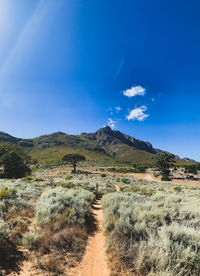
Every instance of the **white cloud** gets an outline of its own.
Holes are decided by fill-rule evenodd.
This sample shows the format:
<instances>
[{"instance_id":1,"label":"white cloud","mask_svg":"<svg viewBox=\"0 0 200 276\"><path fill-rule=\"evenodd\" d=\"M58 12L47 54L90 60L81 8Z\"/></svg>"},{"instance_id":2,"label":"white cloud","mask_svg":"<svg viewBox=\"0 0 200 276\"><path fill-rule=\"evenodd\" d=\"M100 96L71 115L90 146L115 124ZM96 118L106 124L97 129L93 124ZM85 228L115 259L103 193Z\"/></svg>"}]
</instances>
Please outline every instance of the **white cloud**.
<instances>
[{"instance_id":1,"label":"white cloud","mask_svg":"<svg viewBox=\"0 0 200 276\"><path fill-rule=\"evenodd\" d=\"M130 111L129 115L125 118L128 120L133 120L144 121L148 116L149 118L149 115L144 113L147 109L147 107L146 106L142 106L137 108L136 108Z\"/></svg>"},{"instance_id":2,"label":"white cloud","mask_svg":"<svg viewBox=\"0 0 200 276\"><path fill-rule=\"evenodd\" d=\"M115 108L115 109L117 113L122 110L122 108L118 106L116 107Z\"/></svg>"},{"instance_id":3,"label":"white cloud","mask_svg":"<svg viewBox=\"0 0 200 276\"><path fill-rule=\"evenodd\" d=\"M146 89L141 86L132 86L131 88L123 91L123 95L129 97L133 97L138 95L140 96L144 96L146 92Z\"/></svg>"},{"instance_id":4,"label":"white cloud","mask_svg":"<svg viewBox=\"0 0 200 276\"><path fill-rule=\"evenodd\" d=\"M111 127L111 129L115 129L116 127L117 122L113 120L110 118L108 118L107 124L109 124L107 125Z\"/></svg>"}]
</instances>

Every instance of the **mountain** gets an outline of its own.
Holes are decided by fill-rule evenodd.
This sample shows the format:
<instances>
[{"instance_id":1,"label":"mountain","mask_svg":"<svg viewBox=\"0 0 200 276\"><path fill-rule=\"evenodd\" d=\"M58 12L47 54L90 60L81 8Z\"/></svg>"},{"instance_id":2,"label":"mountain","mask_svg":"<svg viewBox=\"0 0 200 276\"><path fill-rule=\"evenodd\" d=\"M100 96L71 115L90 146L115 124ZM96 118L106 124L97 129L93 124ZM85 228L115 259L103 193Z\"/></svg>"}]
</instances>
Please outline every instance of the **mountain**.
<instances>
[{"instance_id":1,"label":"mountain","mask_svg":"<svg viewBox=\"0 0 200 276\"><path fill-rule=\"evenodd\" d=\"M0 132L0 142L10 142L22 146L34 158L41 162L48 162L61 160L63 155L69 153L77 153L84 154L88 160L103 162L135 163L149 163L153 154L155 154L160 150L153 148L150 142L145 142L124 134L119 131L113 130L108 126L101 128L94 133L83 133L79 135L69 135L62 132L57 132L52 134L46 135L31 139L23 139L17 138L3 132ZM183 162L190 162L190 158L185 158Z\"/></svg>"}]
</instances>

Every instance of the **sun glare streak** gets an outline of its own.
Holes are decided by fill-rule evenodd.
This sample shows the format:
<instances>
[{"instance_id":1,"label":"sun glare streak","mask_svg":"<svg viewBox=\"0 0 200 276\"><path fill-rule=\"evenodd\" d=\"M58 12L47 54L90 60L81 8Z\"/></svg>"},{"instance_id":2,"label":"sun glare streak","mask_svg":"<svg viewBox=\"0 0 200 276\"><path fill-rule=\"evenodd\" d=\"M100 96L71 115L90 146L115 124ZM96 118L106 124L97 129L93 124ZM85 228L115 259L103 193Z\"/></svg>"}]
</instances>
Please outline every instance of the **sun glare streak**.
<instances>
[{"instance_id":1,"label":"sun glare streak","mask_svg":"<svg viewBox=\"0 0 200 276\"><path fill-rule=\"evenodd\" d=\"M12 10L10 14L9 9L9 2L4 0L0 0L0 42L3 39L7 32L11 24L12 16Z\"/></svg>"},{"instance_id":2,"label":"sun glare streak","mask_svg":"<svg viewBox=\"0 0 200 276\"><path fill-rule=\"evenodd\" d=\"M17 56L17 53L18 49L22 48L24 43L26 40L27 35L29 35L31 27L35 21L38 13L41 7L43 6L44 0L40 0L37 5L31 16L25 25L16 42L8 57L1 68L0 69L0 79L1 81L3 76L7 71L7 70L15 57ZM2 0L0 0L0 17L2 12L1 7L4 7L4 11L5 9L5 8L3 5L4 1ZM3 16L6 17L6 15ZM7 8L8 10L8 5Z\"/></svg>"}]
</instances>

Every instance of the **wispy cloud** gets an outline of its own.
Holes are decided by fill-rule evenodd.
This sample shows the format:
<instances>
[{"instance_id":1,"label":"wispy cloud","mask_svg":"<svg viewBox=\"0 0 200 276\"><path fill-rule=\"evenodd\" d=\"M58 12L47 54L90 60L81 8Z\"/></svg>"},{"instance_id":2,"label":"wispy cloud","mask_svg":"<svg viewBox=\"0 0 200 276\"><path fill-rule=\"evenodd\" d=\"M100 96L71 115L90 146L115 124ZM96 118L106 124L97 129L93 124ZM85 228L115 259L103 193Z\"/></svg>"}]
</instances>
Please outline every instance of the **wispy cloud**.
<instances>
[{"instance_id":1,"label":"wispy cloud","mask_svg":"<svg viewBox=\"0 0 200 276\"><path fill-rule=\"evenodd\" d=\"M116 127L117 121L112 120L114 119L108 118L107 125L108 123L108 127L109 126L113 129L117 128Z\"/></svg>"},{"instance_id":2,"label":"wispy cloud","mask_svg":"<svg viewBox=\"0 0 200 276\"><path fill-rule=\"evenodd\" d=\"M130 111L129 115L125 118L128 120L134 120L143 121L148 117L150 116L147 114L145 114L145 112L147 109L147 107L146 106L142 106L137 108L136 108Z\"/></svg>"},{"instance_id":3,"label":"wispy cloud","mask_svg":"<svg viewBox=\"0 0 200 276\"><path fill-rule=\"evenodd\" d=\"M116 112L119 113L122 109L122 108L118 106L116 107L115 108Z\"/></svg>"},{"instance_id":4,"label":"wispy cloud","mask_svg":"<svg viewBox=\"0 0 200 276\"><path fill-rule=\"evenodd\" d=\"M120 75L125 63L125 58L122 58L122 59L119 65L115 78L116 81Z\"/></svg>"},{"instance_id":5,"label":"wispy cloud","mask_svg":"<svg viewBox=\"0 0 200 276\"><path fill-rule=\"evenodd\" d=\"M139 85L140 86L133 86L129 89L122 91L123 95L129 97L133 97L138 95L140 96L144 96L146 92L146 89Z\"/></svg>"}]
</instances>

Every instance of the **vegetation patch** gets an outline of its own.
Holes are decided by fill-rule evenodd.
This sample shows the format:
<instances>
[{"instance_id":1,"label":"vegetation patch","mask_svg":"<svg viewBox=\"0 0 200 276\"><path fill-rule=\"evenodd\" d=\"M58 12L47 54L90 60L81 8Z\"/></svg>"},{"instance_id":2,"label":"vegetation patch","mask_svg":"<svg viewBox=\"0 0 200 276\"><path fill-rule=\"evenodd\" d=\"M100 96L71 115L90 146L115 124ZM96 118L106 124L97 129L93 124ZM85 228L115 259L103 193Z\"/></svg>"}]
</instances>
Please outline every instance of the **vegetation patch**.
<instances>
[{"instance_id":1,"label":"vegetation patch","mask_svg":"<svg viewBox=\"0 0 200 276\"><path fill-rule=\"evenodd\" d=\"M93 193L83 189L79 190L67 189L60 186L54 188L47 188L38 199L35 208L35 217L33 230L25 233L23 237L23 245L28 249L33 251L33 255L36 256L36 267L51 272L62 273L64 270L64 264L67 264L80 261L85 248L88 236L93 226L92 205L95 199L95 195ZM64 256L68 257L65 260Z\"/></svg>"},{"instance_id":2,"label":"vegetation patch","mask_svg":"<svg viewBox=\"0 0 200 276\"><path fill-rule=\"evenodd\" d=\"M108 194L103 197L103 205L105 212L105 229L107 236L108 253L118 260L118 273L123 267L131 275L178 275L182 276L187 275L199 275L200 267L200 235L199 224L200 214L199 191L194 188L186 188L179 189L175 186L174 191L168 186L163 188L163 185L156 184L158 189L155 193L153 182L151 188L154 192L149 196L150 194L140 193L141 189L134 192L117 192ZM185 193L189 189L190 193Z\"/></svg>"}]
</instances>

